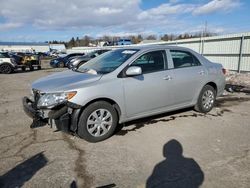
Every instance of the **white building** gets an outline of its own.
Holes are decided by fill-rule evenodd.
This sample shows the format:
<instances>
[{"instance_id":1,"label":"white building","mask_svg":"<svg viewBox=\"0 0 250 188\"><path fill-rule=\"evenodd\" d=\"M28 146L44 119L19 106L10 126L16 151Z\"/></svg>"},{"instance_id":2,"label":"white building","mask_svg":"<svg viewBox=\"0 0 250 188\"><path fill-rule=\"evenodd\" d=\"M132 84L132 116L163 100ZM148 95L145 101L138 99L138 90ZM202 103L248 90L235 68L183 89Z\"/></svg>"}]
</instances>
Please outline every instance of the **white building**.
<instances>
[{"instance_id":1,"label":"white building","mask_svg":"<svg viewBox=\"0 0 250 188\"><path fill-rule=\"evenodd\" d=\"M64 44L49 44L49 48L52 50L61 51L66 51L66 48Z\"/></svg>"},{"instance_id":2,"label":"white building","mask_svg":"<svg viewBox=\"0 0 250 188\"><path fill-rule=\"evenodd\" d=\"M39 52L48 52L50 50L49 45L48 43L40 43L22 42L0 42L0 51L7 51L24 52L30 52L34 51Z\"/></svg>"}]
</instances>

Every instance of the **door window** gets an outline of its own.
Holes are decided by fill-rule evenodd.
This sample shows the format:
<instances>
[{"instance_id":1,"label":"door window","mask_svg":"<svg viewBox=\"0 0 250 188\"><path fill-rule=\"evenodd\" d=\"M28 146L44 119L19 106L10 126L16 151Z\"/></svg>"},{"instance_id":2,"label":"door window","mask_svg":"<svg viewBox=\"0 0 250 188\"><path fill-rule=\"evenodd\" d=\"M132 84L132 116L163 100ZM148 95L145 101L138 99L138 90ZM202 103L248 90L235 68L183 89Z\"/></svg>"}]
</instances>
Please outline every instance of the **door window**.
<instances>
[{"instance_id":1,"label":"door window","mask_svg":"<svg viewBox=\"0 0 250 188\"><path fill-rule=\"evenodd\" d=\"M0 58L10 58L10 56L6 53L0 53Z\"/></svg>"},{"instance_id":2,"label":"door window","mask_svg":"<svg viewBox=\"0 0 250 188\"><path fill-rule=\"evenodd\" d=\"M132 66L137 66L141 67L143 75L145 73L147 73L154 72L164 70L165 66L164 58L165 54L165 51L154 51L145 54L141 56L136 60L132 63Z\"/></svg>"},{"instance_id":3,"label":"door window","mask_svg":"<svg viewBox=\"0 0 250 188\"><path fill-rule=\"evenodd\" d=\"M173 60L174 68L182 68L186 67L197 66L201 65L198 59L193 55L189 52L173 50L170 51Z\"/></svg>"}]
</instances>

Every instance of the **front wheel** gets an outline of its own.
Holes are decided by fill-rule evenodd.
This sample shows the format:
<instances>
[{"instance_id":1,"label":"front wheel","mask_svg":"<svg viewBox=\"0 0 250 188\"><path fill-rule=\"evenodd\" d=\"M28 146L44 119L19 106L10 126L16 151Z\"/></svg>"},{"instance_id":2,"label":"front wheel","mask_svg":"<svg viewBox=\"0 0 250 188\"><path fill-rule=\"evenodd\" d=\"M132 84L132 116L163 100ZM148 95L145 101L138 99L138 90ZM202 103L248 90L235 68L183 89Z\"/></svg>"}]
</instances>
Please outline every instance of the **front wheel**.
<instances>
[{"instance_id":1,"label":"front wheel","mask_svg":"<svg viewBox=\"0 0 250 188\"><path fill-rule=\"evenodd\" d=\"M1 65L0 66L0 73L9 74L13 72L13 70L12 66L6 63L5 63Z\"/></svg>"},{"instance_id":2,"label":"front wheel","mask_svg":"<svg viewBox=\"0 0 250 188\"><path fill-rule=\"evenodd\" d=\"M80 137L90 142L98 142L104 140L108 138L113 134L115 130L117 125L118 119L117 113L113 106L109 103L104 101L98 101L91 104L85 108L80 117L80 119L78 125L78 130L77 132Z\"/></svg>"},{"instance_id":3,"label":"front wheel","mask_svg":"<svg viewBox=\"0 0 250 188\"><path fill-rule=\"evenodd\" d=\"M202 113L207 113L212 110L212 109L214 105L216 96L214 95L216 94L215 90L212 86L208 85L205 85L201 91L201 92L198 99L197 104L195 106L195 110Z\"/></svg>"}]
</instances>

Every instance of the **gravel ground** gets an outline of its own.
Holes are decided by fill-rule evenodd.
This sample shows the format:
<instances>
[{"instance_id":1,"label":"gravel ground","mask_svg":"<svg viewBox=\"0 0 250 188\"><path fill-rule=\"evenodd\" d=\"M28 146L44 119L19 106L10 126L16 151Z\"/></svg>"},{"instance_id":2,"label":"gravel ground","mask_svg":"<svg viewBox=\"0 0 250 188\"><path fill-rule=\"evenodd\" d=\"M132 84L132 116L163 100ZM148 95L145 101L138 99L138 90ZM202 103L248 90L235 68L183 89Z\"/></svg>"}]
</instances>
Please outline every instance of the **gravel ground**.
<instances>
[{"instance_id":1,"label":"gravel ground","mask_svg":"<svg viewBox=\"0 0 250 188\"><path fill-rule=\"evenodd\" d=\"M98 187L108 185L105 187L171 187L175 186L180 187L224 187L250 187L250 95L243 93L228 93L218 99L216 107L206 115L197 113L191 109L187 109L139 120L125 124L121 130L108 140L98 143L89 143L75 136L55 131L48 126L30 130L31 119L24 114L21 104L21 98L26 95L30 96L30 85L34 80L63 69L51 69L47 68L40 71L17 73L9 75L0 75L0 178L0 187L75 187Z\"/></svg>"}]
</instances>

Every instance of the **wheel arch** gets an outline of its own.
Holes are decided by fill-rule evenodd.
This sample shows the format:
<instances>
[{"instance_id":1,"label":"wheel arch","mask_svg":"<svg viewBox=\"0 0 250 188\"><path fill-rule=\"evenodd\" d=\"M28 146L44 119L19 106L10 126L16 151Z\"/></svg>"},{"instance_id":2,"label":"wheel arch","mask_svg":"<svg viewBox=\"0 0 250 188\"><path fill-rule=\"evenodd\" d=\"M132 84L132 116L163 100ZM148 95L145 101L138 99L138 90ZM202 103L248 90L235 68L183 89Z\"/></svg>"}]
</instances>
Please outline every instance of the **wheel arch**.
<instances>
[{"instance_id":1,"label":"wheel arch","mask_svg":"<svg viewBox=\"0 0 250 188\"><path fill-rule=\"evenodd\" d=\"M217 95L217 90L218 88L216 83L212 81L207 83L203 86L208 85L209 85L214 88L214 89Z\"/></svg>"},{"instance_id":2,"label":"wheel arch","mask_svg":"<svg viewBox=\"0 0 250 188\"><path fill-rule=\"evenodd\" d=\"M214 88L216 93L215 94L216 97L217 93L217 84L215 82L211 81L208 82L206 82L203 86L202 84L200 89L199 87L199 89L196 94L196 95L193 99L192 104L194 104L195 105L198 101L200 94L203 88L207 85L209 85Z\"/></svg>"},{"instance_id":3,"label":"wheel arch","mask_svg":"<svg viewBox=\"0 0 250 188\"><path fill-rule=\"evenodd\" d=\"M101 97L99 98L98 98L91 100L84 105L83 109L87 107L89 105L95 102L100 101L104 101L110 103L115 109L117 113L118 117L118 121L119 121L121 114L121 109L117 102L112 99L105 97Z\"/></svg>"},{"instance_id":4,"label":"wheel arch","mask_svg":"<svg viewBox=\"0 0 250 188\"><path fill-rule=\"evenodd\" d=\"M14 67L14 65L12 63L4 61L5 62L1 62L0 65L1 66L5 64L10 65L13 69Z\"/></svg>"}]
</instances>

